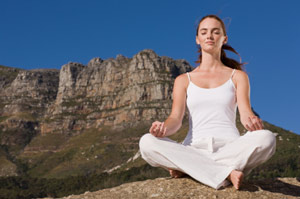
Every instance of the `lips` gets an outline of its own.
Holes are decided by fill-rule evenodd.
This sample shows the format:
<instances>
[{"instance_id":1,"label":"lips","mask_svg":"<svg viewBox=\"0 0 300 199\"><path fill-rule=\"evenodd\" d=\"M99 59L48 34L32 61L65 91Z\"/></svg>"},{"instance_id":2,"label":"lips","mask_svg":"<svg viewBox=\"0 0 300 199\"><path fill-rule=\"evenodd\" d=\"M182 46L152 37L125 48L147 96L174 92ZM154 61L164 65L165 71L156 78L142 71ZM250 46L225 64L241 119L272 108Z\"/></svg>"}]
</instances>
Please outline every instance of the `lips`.
<instances>
[{"instance_id":1,"label":"lips","mask_svg":"<svg viewBox=\"0 0 300 199\"><path fill-rule=\"evenodd\" d=\"M210 41L208 42L204 42L207 44L214 44L214 42Z\"/></svg>"}]
</instances>

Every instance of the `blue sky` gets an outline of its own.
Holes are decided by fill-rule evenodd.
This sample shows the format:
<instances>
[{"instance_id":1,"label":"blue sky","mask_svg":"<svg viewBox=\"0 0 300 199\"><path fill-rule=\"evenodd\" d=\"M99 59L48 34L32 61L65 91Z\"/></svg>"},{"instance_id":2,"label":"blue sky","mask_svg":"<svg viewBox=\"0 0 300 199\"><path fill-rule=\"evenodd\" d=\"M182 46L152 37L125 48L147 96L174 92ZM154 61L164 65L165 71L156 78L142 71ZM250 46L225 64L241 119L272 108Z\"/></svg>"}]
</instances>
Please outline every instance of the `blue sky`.
<instances>
[{"instance_id":1,"label":"blue sky","mask_svg":"<svg viewBox=\"0 0 300 199\"><path fill-rule=\"evenodd\" d=\"M87 64L90 59L97 57L104 59L115 57L119 54L130 57L144 49L152 49L160 56L167 56L177 59L185 59L194 67L196 66L197 52L195 41L195 31L197 23L205 14L217 14L224 20L229 38L228 43L234 47L242 57L242 61L248 63L245 67L250 79L251 89L251 103L253 107L260 115L262 119L286 129L300 134L300 77L299 51L300 39L300 16L299 12L300 1L296 0L277 1L265 0L240 1L236 0L215 0L210 1L194 0L185 1L173 0L153 0L149 1L137 0L102 0L97 1L89 0L84 1L74 0L24 0L0 0L1 13L0 22L1 27L0 36L0 65L29 69L40 68L59 68L70 61Z\"/></svg>"}]
</instances>

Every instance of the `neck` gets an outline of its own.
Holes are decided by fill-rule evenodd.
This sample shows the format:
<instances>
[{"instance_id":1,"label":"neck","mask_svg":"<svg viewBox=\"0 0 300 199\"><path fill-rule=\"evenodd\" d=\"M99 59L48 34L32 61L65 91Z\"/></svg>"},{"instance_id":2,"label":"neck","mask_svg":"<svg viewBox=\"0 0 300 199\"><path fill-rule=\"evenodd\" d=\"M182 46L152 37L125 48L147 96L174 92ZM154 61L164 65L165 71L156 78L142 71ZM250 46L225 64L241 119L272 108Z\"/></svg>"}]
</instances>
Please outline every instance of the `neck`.
<instances>
[{"instance_id":1,"label":"neck","mask_svg":"<svg viewBox=\"0 0 300 199\"><path fill-rule=\"evenodd\" d=\"M213 71L220 68L221 67L225 65L221 62L220 56L221 58L221 51L220 51L217 53L211 53L213 54L203 51L202 52L202 61L199 67L201 67L201 71L202 69L204 70Z\"/></svg>"}]
</instances>

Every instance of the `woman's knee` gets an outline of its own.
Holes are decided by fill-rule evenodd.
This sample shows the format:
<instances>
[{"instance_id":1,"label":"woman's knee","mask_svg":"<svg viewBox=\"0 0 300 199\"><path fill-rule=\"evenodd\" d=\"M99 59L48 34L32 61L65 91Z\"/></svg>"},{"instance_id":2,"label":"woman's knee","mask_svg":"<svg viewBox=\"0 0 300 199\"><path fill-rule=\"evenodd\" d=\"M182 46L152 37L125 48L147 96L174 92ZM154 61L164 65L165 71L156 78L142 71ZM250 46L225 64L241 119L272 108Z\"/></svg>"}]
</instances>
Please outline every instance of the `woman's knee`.
<instances>
[{"instance_id":1,"label":"woman's knee","mask_svg":"<svg viewBox=\"0 0 300 199\"><path fill-rule=\"evenodd\" d=\"M140 150L148 150L152 148L153 148L154 143L155 141L154 142L155 137L151 134L149 133L144 134L140 139L139 142L139 146Z\"/></svg>"},{"instance_id":2,"label":"woman's knee","mask_svg":"<svg viewBox=\"0 0 300 199\"><path fill-rule=\"evenodd\" d=\"M256 135L254 136L256 136L258 140L257 141L259 145L265 148L272 148L276 147L276 137L271 131L266 129L261 129L263 130L259 130L255 131Z\"/></svg>"}]
</instances>

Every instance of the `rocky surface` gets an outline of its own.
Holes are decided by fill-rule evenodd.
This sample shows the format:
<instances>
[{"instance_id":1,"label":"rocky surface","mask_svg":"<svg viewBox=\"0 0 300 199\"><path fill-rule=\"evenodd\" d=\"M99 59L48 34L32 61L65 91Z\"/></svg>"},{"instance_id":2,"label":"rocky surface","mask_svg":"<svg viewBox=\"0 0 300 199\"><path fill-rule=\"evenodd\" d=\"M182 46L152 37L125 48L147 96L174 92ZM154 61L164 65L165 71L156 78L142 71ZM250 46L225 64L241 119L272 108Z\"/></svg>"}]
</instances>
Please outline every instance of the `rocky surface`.
<instances>
[{"instance_id":1,"label":"rocky surface","mask_svg":"<svg viewBox=\"0 0 300 199\"><path fill-rule=\"evenodd\" d=\"M41 118L44 116L47 109L56 98L57 92L59 70L50 70L46 69L42 70L34 70L28 71L9 68L4 68L0 67L0 85L2 85L0 88L0 127L1 137L0 141L1 145L10 147L15 146L19 146L15 149L21 149L27 145L30 141L38 132L40 125Z\"/></svg>"},{"instance_id":2,"label":"rocky surface","mask_svg":"<svg viewBox=\"0 0 300 199\"><path fill-rule=\"evenodd\" d=\"M225 188L218 190L209 187L195 181L190 178L173 179L171 178L157 178L158 179L123 184L123 185L116 187L93 192L87 192L83 194L64 197L64 199L131 199L143 199L148 198L171 199L177 198L184 199L202 199L206 198L211 199L223 198L234 199L255 199L259 198L266 199L300 198L300 181L295 178L279 178L271 180L267 180L252 182L244 182L240 190L237 190L231 185Z\"/></svg>"},{"instance_id":3,"label":"rocky surface","mask_svg":"<svg viewBox=\"0 0 300 199\"><path fill-rule=\"evenodd\" d=\"M33 70L29 71L23 70L17 70L7 69L6 74L1 77L0 82L3 85L0 89L1 90L0 97L2 106L0 110L0 114L3 116L8 116L26 114L28 118L33 119L43 116L49 105L56 99L58 83L59 70ZM9 72L11 71L15 73ZM13 81L9 81L13 79Z\"/></svg>"},{"instance_id":4,"label":"rocky surface","mask_svg":"<svg viewBox=\"0 0 300 199\"><path fill-rule=\"evenodd\" d=\"M94 58L86 65L78 63L70 62L62 66L61 70L53 70L47 69L41 70L24 70L0 66L0 124L11 117L16 117L23 120L39 121L35 129L42 134L49 133L66 133L78 134L89 128L100 128L105 125L120 129L130 126L134 126L145 119L150 121L154 118L164 118L169 114L171 107L172 92L173 80L180 74L193 69L185 60L174 60L168 57L159 56L152 50L146 49L136 54L133 58L129 58L119 55L114 59L112 58L105 60L98 58ZM3 131L9 128L9 124L7 124ZM19 123L15 120L7 123Z\"/></svg>"},{"instance_id":5,"label":"rocky surface","mask_svg":"<svg viewBox=\"0 0 300 199\"><path fill-rule=\"evenodd\" d=\"M164 118L169 114L171 107L172 92L173 82L176 76L192 69L190 65L184 60L176 60L166 57L161 57L151 50L147 49L136 54L133 58L129 58L119 55L114 59L103 60L100 58L94 58L86 66L76 63L70 63L63 65L60 72L58 92L55 102L49 110L45 120L41 125L41 133L61 132L81 132L87 128L100 128L105 125L121 129L129 126L133 126L139 122L145 120L152 120L155 118ZM65 120L60 120L63 114Z\"/></svg>"},{"instance_id":6,"label":"rocky surface","mask_svg":"<svg viewBox=\"0 0 300 199\"><path fill-rule=\"evenodd\" d=\"M43 162L47 160L45 157L62 150L71 145L76 148L75 144L67 143L73 137L88 131L100 132L102 128L110 127L111 131L116 130L120 131L144 123L149 123L156 119L165 119L171 111L172 94L174 79L179 75L187 71L191 71L192 67L184 60L175 60L171 58L157 55L153 50L146 49L139 52L131 58L119 55L115 58L104 60L100 58L94 58L86 65L79 63L70 62L62 66L60 70L50 69L24 70L10 67L0 66L0 144L3 149L0 158L4 160L1 169L0 176L6 176L5 171L15 171L10 173L17 174L17 159L22 159L22 164L33 164L27 168L39 168L43 165L39 161L40 156ZM136 145L134 148L118 149L114 153L125 151L122 155L121 161L131 155L132 151L136 152ZM44 173L58 166L64 159L57 157L54 164L45 163L47 168L49 164L53 168L41 169ZM121 163L109 164L106 169ZM93 154L89 153L95 157L104 154ZM100 151L105 151L105 145L102 150L98 147ZM97 142L89 144L101 145ZM69 150L61 153L71 153ZM85 160L90 160L90 157L85 157ZM105 140L106 144L110 142Z\"/></svg>"}]
</instances>

